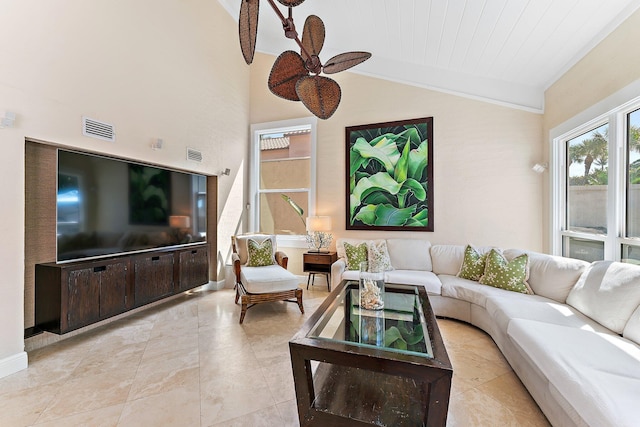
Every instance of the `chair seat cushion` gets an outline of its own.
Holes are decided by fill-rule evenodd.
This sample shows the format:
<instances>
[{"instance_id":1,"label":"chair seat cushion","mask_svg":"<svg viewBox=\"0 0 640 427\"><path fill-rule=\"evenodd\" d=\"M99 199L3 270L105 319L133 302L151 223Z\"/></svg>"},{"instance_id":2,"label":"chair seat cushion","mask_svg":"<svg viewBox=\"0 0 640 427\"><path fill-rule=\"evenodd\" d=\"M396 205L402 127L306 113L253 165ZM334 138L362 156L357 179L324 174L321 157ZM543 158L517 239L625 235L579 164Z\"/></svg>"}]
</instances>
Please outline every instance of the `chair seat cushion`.
<instances>
[{"instance_id":1,"label":"chair seat cushion","mask_svg":"<svg viewBox=\"0 0 640 427\"><path fill-rule=\"evenodd\" d=\"M279 292L296 289L299 284L299 278L278 264L266 266L254 267L241 266L241 280L245 290L249 293L270 293Z\"/></svg>"}]
</instances>

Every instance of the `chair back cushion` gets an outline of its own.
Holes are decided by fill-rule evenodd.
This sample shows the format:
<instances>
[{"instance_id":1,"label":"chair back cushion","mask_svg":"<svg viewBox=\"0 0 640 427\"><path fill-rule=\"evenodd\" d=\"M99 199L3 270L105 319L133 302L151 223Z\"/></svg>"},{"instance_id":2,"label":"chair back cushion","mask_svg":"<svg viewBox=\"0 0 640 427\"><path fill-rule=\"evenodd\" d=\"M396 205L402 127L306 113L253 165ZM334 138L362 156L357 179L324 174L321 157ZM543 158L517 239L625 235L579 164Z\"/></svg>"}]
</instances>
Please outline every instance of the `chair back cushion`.
<instances>
[{"instance_id":1,"label":"chair back cushion","mask_svg":"<svg viewBox=\"0 0 640 427\"><path fill-rule=\"evenodd\" d=\"M236 247L238 255L239 256L241 265L245 265L249 259L248 252L248 247L247 245L248 239L252 239L256 242L261 244L265 239L271 239L272 243L272 251L275 258L276 246L276 240L274 235L260 234L247 234L245 235L239 235L235 237L236 243Z\"/></svg>"}]
</instances>

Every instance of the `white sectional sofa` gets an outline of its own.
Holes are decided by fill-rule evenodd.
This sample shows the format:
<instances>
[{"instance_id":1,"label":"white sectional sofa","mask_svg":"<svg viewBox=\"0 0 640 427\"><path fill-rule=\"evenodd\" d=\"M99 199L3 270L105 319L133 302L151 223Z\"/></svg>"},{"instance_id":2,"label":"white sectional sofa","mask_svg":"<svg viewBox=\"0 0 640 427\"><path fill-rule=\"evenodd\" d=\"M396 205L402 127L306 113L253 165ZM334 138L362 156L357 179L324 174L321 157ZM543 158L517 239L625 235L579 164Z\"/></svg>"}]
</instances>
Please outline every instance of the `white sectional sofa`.
<instances>
[{"instance_id":1,"label":"white sectional sofa","mask_svg":"<svg viewBox=\"0 0 640 427\"><path fill-rule=\"evenodd\" d=\"M549 420L555 426L571 426L616 427L640 425L640 267L615 262L599 261L591 264L578 260L528 252L528 283L534 295L508 291L458 277L466 245L431 245L427 240L409 239L387 239L386 243L393 270L387 272L387 281L391 283L405 283L425 286L436 315L465 321L486 331L493 339ZM344 243L358 244L365 240L337 239L338 261L332 265L332 285L336 285L343 279L358 279L358 270L346 270ZM521 250L508 249L501 252L508 261L526 252ZM481 254L491 248L476 248Z\"/></svg>"}]
</instances>

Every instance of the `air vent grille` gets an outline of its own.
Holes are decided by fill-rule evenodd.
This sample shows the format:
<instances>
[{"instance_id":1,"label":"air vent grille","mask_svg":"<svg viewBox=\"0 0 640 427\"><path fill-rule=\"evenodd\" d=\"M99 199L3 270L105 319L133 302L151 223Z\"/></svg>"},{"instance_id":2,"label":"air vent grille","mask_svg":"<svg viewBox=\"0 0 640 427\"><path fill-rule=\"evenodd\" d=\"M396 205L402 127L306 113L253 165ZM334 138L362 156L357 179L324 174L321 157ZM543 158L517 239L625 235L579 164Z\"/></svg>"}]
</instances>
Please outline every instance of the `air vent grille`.
<instances>
[{"instance_id":1,"label":"air vent grille","mask_svg":"<svg viewBox=\"0 0 640 427\"><path fill-rule=\"evenodd\" d=\"M87 117L83 117L83 135L99 139L115 142L115 130L113 125L93 119Z\"/></svg>"},{"instance_id":2,"label":"air vent grille","mask_svg":"<svg viewBox=\"0 0 640 427\"><path fill-rule=\"evenodd\" d=\"M187 148L187 160L195 161L198 162L202 162L203 157L201 152L195 149L191 148Z\"/></svg>"}]
</instances>

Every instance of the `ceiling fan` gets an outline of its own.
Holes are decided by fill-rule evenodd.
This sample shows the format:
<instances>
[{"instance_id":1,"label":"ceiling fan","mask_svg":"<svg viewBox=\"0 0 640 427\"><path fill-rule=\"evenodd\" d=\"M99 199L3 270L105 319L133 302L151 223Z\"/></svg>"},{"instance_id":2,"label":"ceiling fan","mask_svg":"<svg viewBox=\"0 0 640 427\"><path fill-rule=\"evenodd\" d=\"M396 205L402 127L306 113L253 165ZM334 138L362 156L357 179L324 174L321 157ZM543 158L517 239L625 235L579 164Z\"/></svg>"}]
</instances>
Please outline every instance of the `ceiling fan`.
<instances>
[{"instance_id":1,"label":"ceiling fan","mask_svg":"<svg viewBox=\"0 0 640 427\"><path fill-rule=\"evenodd\" d=\"M273 0L267 0L282 22L285 37L292 39L300 46L300 53L290 50L283 52L276 60L271 70L267 85L272 93L285 99L302 102L313 114L322 119L328 119L336 111L341 99L341 89L337 82L320 74L333 74L348 69L365 61L371 57L370 52L347 52L332 57L323 65L319 57L325 38L325 27L323 22L317 15L311 15L305 20L301 41L295 28L292 12L293 7L300 5L305 0L276 0L288 8L288 17L284 16ZM239 23L239 36L242 53L247 64L251 64L255 53L259 10L259 0L241 0Z\"/></svg>"}]
</instances>

